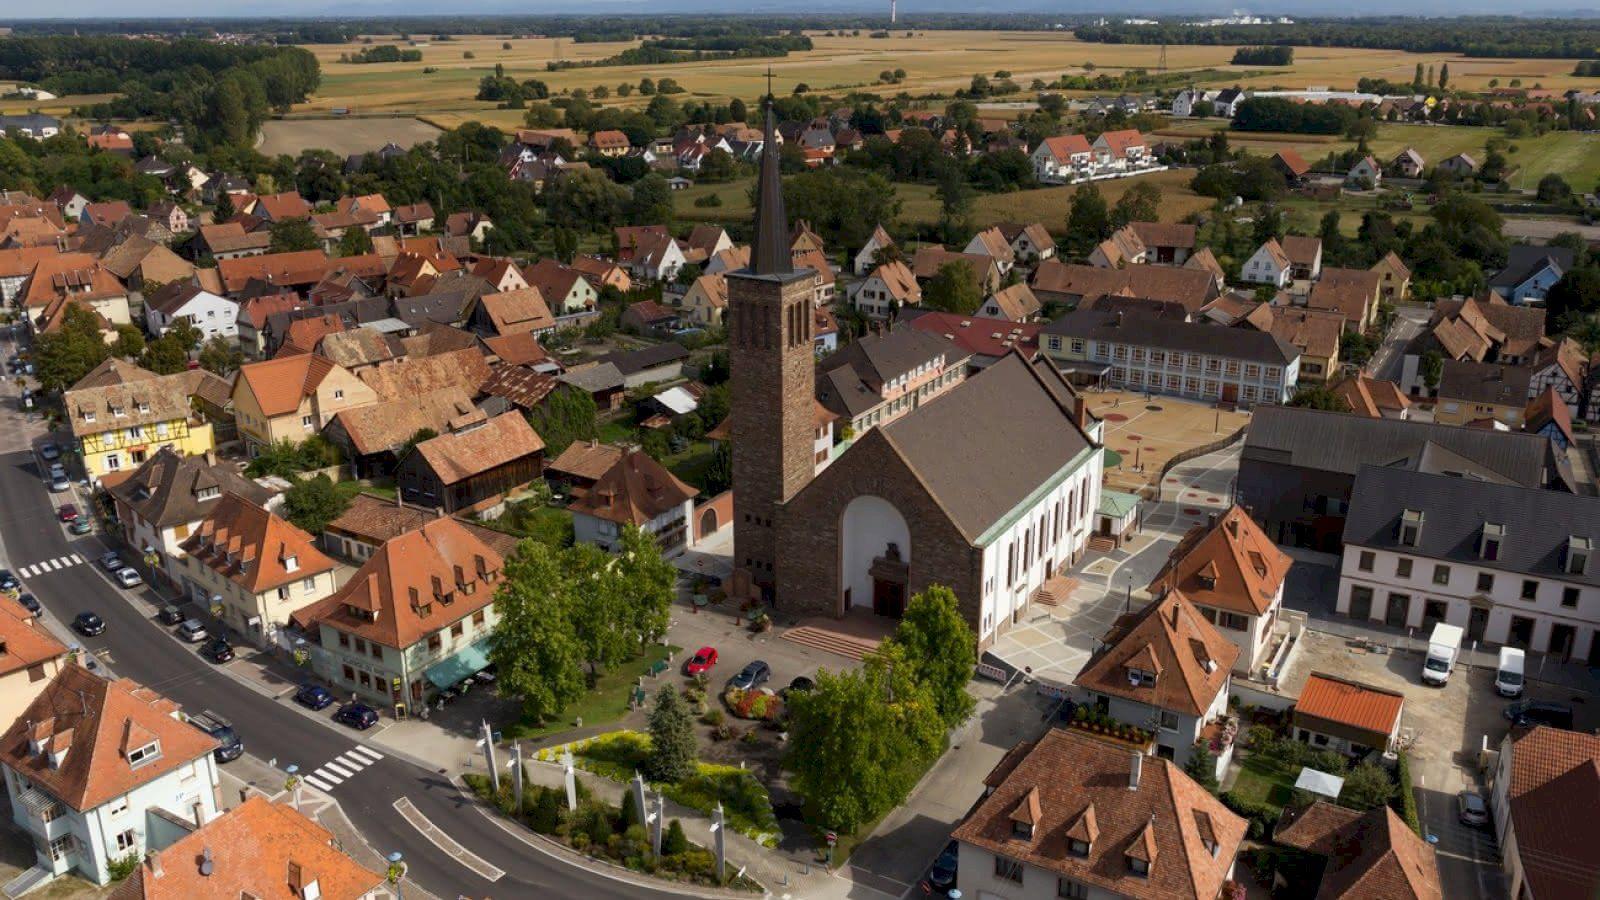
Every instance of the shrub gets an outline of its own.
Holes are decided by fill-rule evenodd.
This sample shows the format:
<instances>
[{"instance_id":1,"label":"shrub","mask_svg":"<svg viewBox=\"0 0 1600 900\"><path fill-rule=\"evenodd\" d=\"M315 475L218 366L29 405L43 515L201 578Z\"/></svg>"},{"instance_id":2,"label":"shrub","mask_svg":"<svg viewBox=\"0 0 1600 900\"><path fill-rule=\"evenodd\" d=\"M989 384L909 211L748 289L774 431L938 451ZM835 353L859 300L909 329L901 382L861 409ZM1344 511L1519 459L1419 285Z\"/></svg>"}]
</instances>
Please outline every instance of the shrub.
<instances>
[{"instance_id":1,"label":"shrub","mask_svg":"<svg viewBox=\"0 0 1600 900\"><path fill-rule=\"evenodd\" d=\"M714 727L722 725L725 720L725 715L722 709L718 708L708 709L701 718L703 723Z\"/></svg>"},{"instance_id":2,"label":"shrub","mask_svg":"<svg viewBox=\"0 0 1600 900\"><path fill-rule=\"evenodd\" d=\"M1411 829L1418 834L1422 835L1413 779L1411 774L1408 753L1402 749L1398 754L1398 761L1395 774L1397 785L1397 796L1390 802L1396 811Z\"/></svg>"},{"instance_id":3,"label":"shrub","mask_svg":"<svg viewBox=\"0 0 1600 900\"><path fill-rule=\"evenodd\" d=\"M1227 791L1220 795L1222 802L1235 813L1248 820L1248 836L1253 840L1266 840L1271 834L1282 810L1267 803L1254 801L1240 796L1233 791Z\"/></svg>"},{"instance_id":4,"label":"shrub","mask_svg":"<svg viewBox=\"0 0 1600 900\"><path fill-rule=\"evenodd\" d=\"M1336 775L1342 774L1348 767L1348 758L1336 751L1330 750L1321 750L1313 753L1308 764L1314 769Z\"/></svg>"},{"instance_id":5,"label":"shrub","mask_svg":"<svg viewBox=\"0 0 1600 900\"><path fill-rule=\"evenodd\" d=\"M689 849L689 843L680 821L674 817L670 822L662 841L662 854L668 856L675 856L683 853Z\"/></svg>"},{"instance_id":6,"label":"shrub","mask_svg":"<svg viewBox=\"0 0 1600 900\"><path fill-rule=\"evenodd\" d=\"M723 206L723 202L719 194L713 193L709 193L696 198L693 202L694 206L700 208L714 208Z\"/></svg>"},{"instance_id":7,"label":"shrub","mask_svg":"<svg viewBox=\"0 0 1600 900\"><path fill-rule=\"evenodd\" d=\"M1277 742L1275 732L1269 726L1257 724L1250 727L1246 733L1245 745L1258 752L1265 752L1266 748Z\"/></svg>"},{"instance_id":8,"label":"shrub","mask_svg":"<svg viewBox=\"0 0 1600 900\"><path fill-rule=\"evenodd\" d=\"M563 790L535 785L532 796L525 797L527 825L537 833L552 835L559 833L565 809Z\"/></svg>"}]
</instances>

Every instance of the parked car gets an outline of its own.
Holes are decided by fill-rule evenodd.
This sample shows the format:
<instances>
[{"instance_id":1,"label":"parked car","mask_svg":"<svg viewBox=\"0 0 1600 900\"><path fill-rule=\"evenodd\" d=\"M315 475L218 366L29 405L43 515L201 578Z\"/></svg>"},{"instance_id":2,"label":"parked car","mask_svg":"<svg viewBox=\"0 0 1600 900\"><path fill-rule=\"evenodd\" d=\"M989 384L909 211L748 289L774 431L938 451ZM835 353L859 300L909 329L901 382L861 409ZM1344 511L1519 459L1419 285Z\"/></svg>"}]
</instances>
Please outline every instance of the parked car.
<instances>
[{"instance_id":1,"label":"parked car","mask_svg":"<svg viewBox=\"0 0 1600 900\"><path fill-rule=\"evenodd\" d=\"M788 686L784 688L778 693L785 698L792 693L804 693L812 690L816 687L814 680L805 676L798 676L792 679Z\"/></svg>"},{"instance_id":2,"label":"parked car","mask_svg":"<svg viewBox=\"0 0 1600 900\"><path fill-rule=\"evenodd\" d=\"M46 442L40 446L39 451L41 457L48 462L54 462L60 458L60 448L53 442Z\"/></svg>"},{"instance_id":3,"label":"parked car","mask_svg":"<svg viewBox=\"0 0 1600 900\"><path fill-rule=\"evenodd\" d=\"M359 730L365 730L378 723L378 715L376 710L364 704L358 703L350 703L341 707L334 716L334 720Z\"/></svg>"},{"instance_id":4,"label":"parked car","mask_svg":"<svg viewBox=\"0 0 1600 900\"><path fill-rule=\"evenodd\" d=\"M20 588L20 583L12 571L8 569L0 569L0 590L7 591L12 591Z\"/></svg>"},{"instance_id":5,"label":"parked car","mask_svg":"<svg viewBox=\"0 0 1600 900\"><path fill-rule=\"evenodd\" d=\"M730 682L730 687L743 690L752 690L759 687L770 679L771 673L770 667L765 661L757 660L746 665Z\"/></svg>"},{"instance_id":6,"label":"parked car","mask_svg":"<svg viewBox=\"0 0 1600 900\"><path fill-rule=\"evenodd\" d=\"M199 714L189 717L189 722L218 741L219 745L213 754L218 762L226 762L237 758L243 754L245 747L230 721L218 714L207 710Z\"/></svg>"},{"instance_id":7,"label":"parked car","mask_svg":"<svg viewBox=\"0 0 1600 900\"><path fill-rule=\"evenodd\" d=\"M115 572L115 578L122 587L127 588L133 588L142 584L142 578L137 570L131 567L125 567Z\"/></svg>"},{"instance_id":8,"label":"parked car","mask_svg":"<svg viewBox=\"0 0 1600 900\"><path fill-rule=\"evenodd\" d=\"M73 621L73 628L85 636L97 636L103 634L107 628L104 621L98 614L86 611L78 614Z\"/></svg>"},{"instance_id":9,"label":"parked car","mask_svg":"<svg viewBox=\"0 0 1600 900\"><path fill-rule=\"evenodd\" d=\"M59 521L66 523L74 522L80 518L80 512L74 504L69 503L63 505L58 509L57 513Z\"/></svg>"},{"instance_id":10,"label":"parked car","mask_svg":"<svg viewBox=\"0 0 1600 900\"><path fill-rule=\"evenodd\" d=\"M235 658L235 651L225 637L218 636L213 638L202 647L201 654L214 663L219 664L229 662Z\"/></svg>"},{"instance_id":11,"label":"parked car","mask_svg":"<svg viewBox=\"0 0 1600 900\"><path fill-rule=\"evenodd\" d=\"M931 889L930 893L942 896L955 887L958 869L959 849L958 841L950 841L932 865L925 879L925 886Z\"/></svg>"},{"instance_id":12,"label":"parked car","mask_svg":"<svg viewBox=\"0 0 1600 900\"><path fill-rule=\"evenodd\" d=\"M118 554L114 552L107 552L100 557L98 562L101 567L108 572L114 573L125 567L125 565Z\"/></svg>"},{"instance_id":13,"label":"parked car","mask_svg":"<svg viewBox=\"0 0 1600 900\"><path fill-rule=\"evenodd\" d=\"M1482 796L1472 791L1464 790L1457 794L1457 803L1458 819L1462 824L1470 826L1481 826L1487 823L1489 819L1487 806Z\"/></svg>"},{"instance_id":14,"label":"parked car","mask_svg":"<svg viewBox=\"0 0 1600 900\"><path fill-rule=\"evenodd\" d=\"M80 516L80 517L68 525L68 532L74 535L84 535L93 531L93 521L87 517Z\"/></svg>"},{"instance_id":15,"label":"parked car","mask_svg":"<svg viewBox=\"0 0 1600 900\"><path fill-rule=\"evenodd\" d=\"M1573 710L1571 706L1561 703L1546 701L1524 700L1509 705L1503 715L1516 726L1529 727L1541 724L1563 729L1571 730L1573 726Z\"/></svg>"},{"instance_id":16,"label":"parked car","mask_svg":"<svg viewBox=\"0 0 1600 900\"><path fill-rule=\"evenodd\" d=\"M202 622L194 617L182 621L177 630L178 635L187 642L198 643L207 639L209 635L207 630Z\"/></svg>"},{"instance_id":17,"label":"parked car","mask_svg":"<svg viewBox=\"0 0 1600 900\"><path fill-rule=\"evenodd\" d=\"M718 653L715 648L707 646L699 648L686 663L684 669L685 673L690 676L709 673L718 660Z\"/></svg>"},{"instance_id":18,"label":"parked car","mask_svg":"<svg viewBox=\"0 0 1600 900\"><path fill-rule=\"evenodd\" d=\"M308 683L300 686L294 696L294 701L313 710L321 710L334 703L334 698L331 692L319 685Z\"/></svg>"},{"instance_id":19,"label":"parked car","mask_svg":"<svg viewBox=\"0 0 1600 900\"><path fill-rule=\"evenodd\" d=\"M58 476L51 476L49 483L49 490L53 493L62 493L70 490L71 484L69 479L63 474Z\"/></svg>"},{"instance_id":20,"label":"parked car","mask_svg":"<svg viewBox=\"0 0 1600 900\"><path fill-rule=\"evenodd\" d=\"M185 622L185 617L180 607L174 604L167 604L158 611L157 619L160 624L171 626Z\"/></svg>"},{"instance_id":21,"label":"parked car","mask_svg":"<svg viewBox=\"0 0 1600 900\"><path fill-rule=\"evenodd\" d=\"M35 596L30 593L21 593L17 599L18 603L30 612L36 615L41 613L42 609L41 605Z\"/></svg>"}]
</instances>

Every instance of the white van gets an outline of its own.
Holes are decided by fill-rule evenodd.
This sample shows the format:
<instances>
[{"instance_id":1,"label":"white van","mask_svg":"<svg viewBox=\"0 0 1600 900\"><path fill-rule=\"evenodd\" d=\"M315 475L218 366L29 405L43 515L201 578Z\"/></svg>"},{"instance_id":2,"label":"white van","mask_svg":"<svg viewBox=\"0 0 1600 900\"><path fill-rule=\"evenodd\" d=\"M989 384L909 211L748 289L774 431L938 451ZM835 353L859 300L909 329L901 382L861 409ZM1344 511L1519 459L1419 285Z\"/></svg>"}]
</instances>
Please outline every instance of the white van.
<instances>
[{"instance_id":1,"label":"white van","mask_svg":"<svg viewBox=\"0 0 1600 900\"><path fill-rule=\"evenodd\" d=\"M1525 654L1523 650L1511 647L1500 649L1495 680L1495 690L1502 696L1515 698L1522 695L1524 687L1524 674Z\"/></svg>"}]
</instances>

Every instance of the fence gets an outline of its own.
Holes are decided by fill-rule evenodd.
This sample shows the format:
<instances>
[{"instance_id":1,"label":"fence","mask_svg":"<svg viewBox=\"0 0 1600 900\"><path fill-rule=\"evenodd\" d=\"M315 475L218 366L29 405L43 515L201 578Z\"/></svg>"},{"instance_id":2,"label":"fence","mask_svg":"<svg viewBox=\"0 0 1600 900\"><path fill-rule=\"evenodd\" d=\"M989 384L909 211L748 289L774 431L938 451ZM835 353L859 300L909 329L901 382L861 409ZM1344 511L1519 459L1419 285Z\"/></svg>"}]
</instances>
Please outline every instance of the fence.
<instances>
[{"instance_id":1,"label":"fence","mask_svg":"<svg viewBox=\"0 0 1600 900\"><path fill-rule=\"evenodd\" d=\"M1246 424L1224 438L1179 452L1164 463L1157 481L1157 500L1159 500L1161 492L1165 489L1166 477L1174 468L1181 464L1202 456L1219 451L1233 445L1243 438L1248 428Z\"/></svg>"}]
</instances>

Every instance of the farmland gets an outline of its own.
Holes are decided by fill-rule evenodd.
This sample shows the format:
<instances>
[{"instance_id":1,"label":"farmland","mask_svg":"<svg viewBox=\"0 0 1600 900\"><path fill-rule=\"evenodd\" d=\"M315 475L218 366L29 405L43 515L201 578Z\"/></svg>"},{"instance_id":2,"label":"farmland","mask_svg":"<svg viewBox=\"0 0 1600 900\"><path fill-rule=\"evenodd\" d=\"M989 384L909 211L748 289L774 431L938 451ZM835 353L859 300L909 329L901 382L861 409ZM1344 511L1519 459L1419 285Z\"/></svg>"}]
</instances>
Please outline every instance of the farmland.
<instances>
[{"instance_id":1,"label":"farmland","mask_svg":"<svg viewBox=\"0 0 1600 900\"><path fill-rule=\"evenodd\" d=\"M306 148L326 149L342 156L362 153L377 149L390 142L406 148L430 140L438 135L439 129L411 117L380 117L364 119L289 119L269 121L263 125L258 150L267 155L285 154L296 155Z\"/></svg>"}]
</instances>

